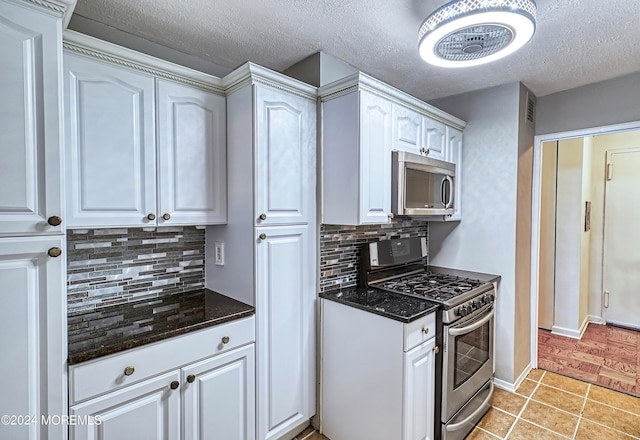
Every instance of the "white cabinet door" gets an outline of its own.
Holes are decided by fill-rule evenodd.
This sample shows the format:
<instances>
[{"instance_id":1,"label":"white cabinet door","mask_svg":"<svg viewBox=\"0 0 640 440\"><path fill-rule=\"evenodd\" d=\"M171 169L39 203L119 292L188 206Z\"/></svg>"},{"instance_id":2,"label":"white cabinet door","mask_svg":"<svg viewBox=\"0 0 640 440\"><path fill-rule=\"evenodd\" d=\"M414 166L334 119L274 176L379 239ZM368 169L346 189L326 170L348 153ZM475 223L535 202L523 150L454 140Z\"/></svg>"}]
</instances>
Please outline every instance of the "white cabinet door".
<instances>
[{"instance_id":1,"label":"white cabinet door","mask_svg":"<svg viewBox=\"0 0 640 440\"><path fill-rule=\"evenodd\" d=\"M314 353L315 328L314 311L315 285L315 250L309 236L315 232L307 226L267 227L256 228L256 292L257 347L258 407L258 439L275 439L306 420L314 413L315 368Z\"/></svg>"},{"instance_id":2,"label":"white cabinet door","mask_svg":"<svg viewBox=\"0 0 640 440\"><path fill-rule=\"evenodd\" d=\"M150 76L100 61L69 53L64 53L65 94L67 199L67 226L77 227L120 226L143 226L156 221L147 219L148 214L156 215L156 170L154 116L154 79Z\"/></svg>"},{"instance_id":3,"label":"white cabinet door","mask_svg":"<svg viewBox=\"0 0 640 440\"><path fill-rule=\"evenodd\" d=\"M404 151L415 154L421 154L423 146L422 124L423 116L416 112L407 108L397 104L393 104L393 121L392 150Z\"/></svg>"},{"instance_id":4,"label":"white cabinet door","mask_svg":"<svg viewBox=\"0 0 640 440\"><path fill-rule=\"evenodd\" d=\"M446 221L461 221L461 209L462 201L461 197L463 180L462 171L462 143L463 135L462 131L447 126L447 145L448 155L446 160L456 165L456 170L455 193L453 194L455 211L453 215L444 217Z\"/></svg>"},{"instance_id":5,"label":"white cabinet door","mask_svg":"<svg viewBox=\"0 0 640 440\"><path fill-rule=\"evenodd\" d=\"M315 219L316 193L315 177L316 137L316 105L315 101L266 87L256 86L255 91L255 164L256 176L255 217L258 225L305 223Z\"/></svg>"},{"instance_id":6,"label":"white cabinet door","mask_svg":"<svg viewBox=\"0 0 640 440\"><path fill-rule=\"evenodd\" d=\"M369 92L360 91L360 175L361 181L360 204L360 224L372 223L374 224L389 223L389 214L391 210L391 116L391 102Z\"/></svg>"},{"instance_id":7,"label":"white cabinet door","mask_svg":"<svg viewBox=\"0 0 640 440\"><path fill-rule=\"evenodd\" d=\"M179 439L181 434L180 423L181 416L180 399L180 388L172 389L171 385L174 381L179 384L180 372L177 370L124 388L71 407L70 414L78 417L84 423L75 425L70 427L71 440L120 440L125 439L148 440L170 440Z\"/></svg>"},{"instance_id":8,"label":"white cabinet door","mask_svg":"<svg viewBox=\"0 0 640 440\"><path fill-rule=\"evenodd\" d=\"M63 440L66 429L64 424L42 424L42 417L63 415L67 413L66 400L66 384L63 379L63 369L66 359L66 311L64 269L65 258L63 254L57 257L48 256L48 251L53 248L64 249L64 237L37 237L33 238L10 238L0 239L0 348L2 355L0 366L0 415L35 417L35 423L21 423L14 419L15 425L0 424L0 439Z\"/></svg>"},{"instance_id":9,"label":"white cabinet door","mask_svg":"<svg viewBox=\"0 0 640 440\"><path fill-rule=\"evenodd\" d=\"M404 427L403 440L434 440L435 379L435 337L419 346L405 353L404 406L403 410L404 418Z\"/></svg>"},{"instance_id":10,"label":"white cabinet door","mask_svg":"<svg viewBox=\"0 0 640 440\"><path fill-rule=\"evenodd\" d=\"M447 137L446 133L447 127L445 124L427 117L423 117L424 139L424 144L428 151L428 157L440 160L447 160L446 152L447 142Z\"/></svg>"},{"instance_id":11,"label":"white cabinet door","mask_svg":"<svg viewBox=\"0 0 640 440\"><path fill-rule=\"evenodd\" d=\"M255 440L255 389L254 344L251 344L205 360L182 369L184 421L184 439Z\"/></svg>"},{"instance_id":12,"label":"white cabinet door","mask_svg":"<svg viewBox=\"0 0 640 440\"><path fill-rule=\"evenodd\" d=\"M2 101L0 112L0 144L2 153L0 161L0 235L16 235L50 233L61 233L63 225L53 226L47 222L50 217L62 217L61 206L61 116L59 110L59 81L61 34L61 19L3 0L0 5L0 94Z\"/></svg>"},{"instance_id":13,"label":"white cabinet door","mask_svg":"<svg viewBox=\"0 0 640 440\"><path fill-rule=\"evenodd\" d=\"M226 223L226 104L225 97L176 83L164 80L157 80L158 132L158 225L209 224Z\"/></svg>"}]
</instances>

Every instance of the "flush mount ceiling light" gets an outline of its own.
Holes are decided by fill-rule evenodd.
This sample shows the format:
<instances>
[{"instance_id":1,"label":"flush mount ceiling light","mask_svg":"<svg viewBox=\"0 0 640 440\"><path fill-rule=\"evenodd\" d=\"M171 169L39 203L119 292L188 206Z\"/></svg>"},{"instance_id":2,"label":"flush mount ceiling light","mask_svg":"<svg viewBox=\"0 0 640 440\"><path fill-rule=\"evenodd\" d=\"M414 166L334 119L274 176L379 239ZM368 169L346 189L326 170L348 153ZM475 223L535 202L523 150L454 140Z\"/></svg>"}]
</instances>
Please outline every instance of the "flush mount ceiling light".
<instances>
[{"instance_id":1,"label":"flush mount ceiling light","mask_svg":"<svg viewBox=\"0 0 640 440\"><path fill-rule=\"evenodd\" d=\"M454 0L437 9L423 23L419 30L419 53L424 60L431 64L444 67L466 67L491 62L511 54L526 44L531 38L535 31L536 4L531 0Z\"/></svg>"}]
</instances>

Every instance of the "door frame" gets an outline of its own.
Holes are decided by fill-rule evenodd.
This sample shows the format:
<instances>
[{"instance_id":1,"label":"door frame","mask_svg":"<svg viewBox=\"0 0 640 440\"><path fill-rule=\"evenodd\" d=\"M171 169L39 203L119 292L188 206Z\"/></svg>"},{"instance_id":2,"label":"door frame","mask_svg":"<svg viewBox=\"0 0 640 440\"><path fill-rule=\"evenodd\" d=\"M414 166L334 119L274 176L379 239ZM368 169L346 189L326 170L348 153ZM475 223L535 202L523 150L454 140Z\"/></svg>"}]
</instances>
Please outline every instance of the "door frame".
<instances>
[{"instance_id":1,"label":"door frame","mask_svg":"<svg viewBox=\"0 0 640 440\"><path fill-rule=\"evenodd\" d=\"M531 328L530 332L531 342L530 364L533 369L538 367L538 339L537 335L538 325L538 282L539 272L538 261L540 250L540 227L541 203L542 157L542 142L557 141L573 138L599 135L640 129L640 120L631 122L553 133L538 135L534 137L532 188L531 251L531 273L530 294Z\"/></svg>"}]
</instances>

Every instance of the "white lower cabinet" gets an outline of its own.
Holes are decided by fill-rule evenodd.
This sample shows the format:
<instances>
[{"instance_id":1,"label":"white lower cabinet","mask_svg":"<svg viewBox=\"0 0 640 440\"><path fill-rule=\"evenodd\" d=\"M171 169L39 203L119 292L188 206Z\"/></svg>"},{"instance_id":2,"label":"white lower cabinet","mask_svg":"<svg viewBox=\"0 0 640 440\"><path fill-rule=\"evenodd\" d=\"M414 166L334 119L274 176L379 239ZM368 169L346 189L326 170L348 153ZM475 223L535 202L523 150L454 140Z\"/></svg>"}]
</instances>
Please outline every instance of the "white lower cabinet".
<instances>
[{"instance_id":1,"label":"white lower cabinet","mask_svg":"<svg viewBox=\"0 0 640 440\"><path fill-rule=\"evenodd\" d=\"M430 440L434 439L435 415L435 314L431 313L410 323L404 323L322 298L321 303L322 328L321 403L320 420L322 433L332 440Z\"/></svg>"},{"instance_id":2,"label":"white lower cabinet","mask_svg":"<svg viewBox=\"0 0 640 440\"><path fill-rule=\"evenodd\" d=\"M125 439L146 440L255 440L255 319L251 317L220 325L207 329L70 367L70 414L77 422L70 427L70 440L121 440Z\"/></svg>"}]
</instances>

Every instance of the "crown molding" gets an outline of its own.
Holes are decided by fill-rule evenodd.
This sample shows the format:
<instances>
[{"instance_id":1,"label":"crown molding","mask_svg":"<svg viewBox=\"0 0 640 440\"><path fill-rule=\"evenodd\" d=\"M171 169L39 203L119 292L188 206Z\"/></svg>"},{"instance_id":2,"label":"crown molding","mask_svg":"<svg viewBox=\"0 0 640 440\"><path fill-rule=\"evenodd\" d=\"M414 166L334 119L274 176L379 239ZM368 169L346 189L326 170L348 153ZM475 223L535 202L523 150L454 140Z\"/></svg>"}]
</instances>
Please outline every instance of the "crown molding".
<instances>
[{"instance_id":1,"label":"crown molding","mask_svg":"<svg viewBox=\"0 0 640 440\"><path fill-rule=\"evenodd\" d=\"M361 72L351 75L326 85L322 87L318 90L318 94L321 101L328 101L359 90L363 90L381 97L408 108L432 119L437 120L445 124L461 130L466 126L466 122L387 84L368 75Z\"/></svg>"},{"instance_id":2,"label":"crown molding","mask_svg":"<svg viewBox=\"0 0 640 440\"><path fill-rule=\"evenodd\" d=\"M12 0L14 3L26 5L30 7L34 7L42 11L56 16L62 19L63 25L63 30L67 26L71 18L77 0Z\"/></svg>"},{"instance_id":3,"label":"crown molding","mask_svg":"<svg viewBox=\"0 0 640 440\"><path fill-rule=\"evenodd\" d=\"M227 75L221 80L226 93L229 94L249 84L260 84L275 88L279 90L313 100L317 100L317 87L305 83L301 81L250 62L247 62Z\"/></svg>"},{"instance_id":4,"label":"crown molding","mask_svg":"<svg viewBox=\"0 0 640 440\"><path fill-rule=\"evenodd\" d=\"M74 31L66 30L63 35L63 48L70 52L88 56L143 72L156 77L167 79L218 94L225 95L220 78L210 75L141 53L92 37Z\"/></svg>"}]
</instances>

